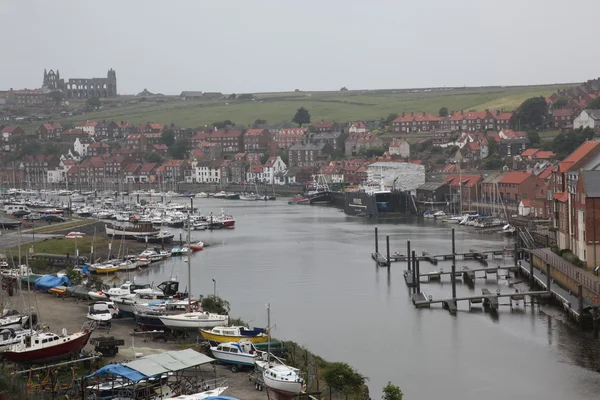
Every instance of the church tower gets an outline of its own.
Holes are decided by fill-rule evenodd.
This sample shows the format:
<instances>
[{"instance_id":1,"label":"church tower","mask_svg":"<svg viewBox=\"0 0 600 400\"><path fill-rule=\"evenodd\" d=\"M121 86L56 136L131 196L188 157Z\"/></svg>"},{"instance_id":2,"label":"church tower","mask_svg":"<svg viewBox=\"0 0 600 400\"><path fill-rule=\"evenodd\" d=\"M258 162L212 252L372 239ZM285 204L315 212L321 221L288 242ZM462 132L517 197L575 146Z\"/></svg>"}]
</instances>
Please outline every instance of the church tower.
<instances>
[{"instance_id":1,"label":"church tower","mask_svg":"<svg viewBox=\"0 0 600 400\"><path fill-rule=\"evenodd\" d=\"M117 96L117 86L116 73L112 68L108 70L107 77L107 97L113 97Z\"/></svg>"}]
</instances>

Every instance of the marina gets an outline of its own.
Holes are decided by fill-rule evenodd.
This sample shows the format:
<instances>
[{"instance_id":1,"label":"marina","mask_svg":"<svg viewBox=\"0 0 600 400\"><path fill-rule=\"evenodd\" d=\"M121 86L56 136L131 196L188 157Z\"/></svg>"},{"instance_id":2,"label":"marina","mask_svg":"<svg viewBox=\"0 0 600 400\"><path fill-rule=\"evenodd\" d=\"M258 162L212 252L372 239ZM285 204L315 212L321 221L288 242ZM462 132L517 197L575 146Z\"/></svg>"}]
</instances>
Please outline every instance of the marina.
<instances>
[{"instance_id":1,"label":"marina","mask_svg":"<svg viewBox=\"0 0 600 400\"><path fill-rule=\"evenodd\" d=\"M460 390L466 400L480 398L481 392L468 389L468 376L477 375L476 359L507 357L512 367L507 373L511 387L484 377L488 397L499 391L517 396L536 382L535 393L548 396L569 392L570 398L585 399L589 390L595 390L595 358L578 356L579 347L592 348L592 336L573 327L560 308L536 302L536 307L523 307L524 301L510 298L517 295L504 278L478 279L485 274L483 263L468 256L474 250L487 256L489 272L497 267L501 278L507 271L514 275L513 240L505 236L476 234L468 227L456 226L456 253L468 255L457 267L462 275L463 264L477 274L473 288L463 279L456 281L456 298L494 298L499 288L498 309L493 313L479 306L469 308L468 301L458 302L456 318L436 311L434 303L427 309L416 308L412 301L412 287L407 287L403 269L407 269L407 257L390 263L391 268L369 268L374 262L364 256L373 252L374 223L367 219L349 217L329 207L298 207L281 202L233 202L203 197L194 201L197 206L216 213L226 201L230 214L237 216L234 230L209 230L193 233L194 238L204 241L209 247L191 258L191 278L195 293L217 293L232 302L232 315L240 316L258 326L265 326L264 304L271 302L277 326L273 333L278 338L298 341L325 358L346 361L370 377L371 397L378 397L377 391L389 380L398 381L398 376L411 377L398 382L408 397L442 396L444 392L426 383L432 378L411 375L415 362L428 370L444 388ZM441 272L440 281L422 282L425 299L444 300L453 298L448 281L451 265L450 228L438 221L409 218L377 223L382 237L389 236L394 251L419 255L421 273ZM364 317L361 324L386 327L370 339L393 340L399 336L407 338L391 349L348 352L342 350L348 346L359 348L364 340L360 337L340 336L338 331L354 329L356 312ZM136 272L136 282L161 282L176 274L181 288L187 287L186 256L168 258ZM453 367L456 362L465 369L465 378L447 379L443 371ZM547 390L542 383L550 373L559 384L559 389ZM479 354L470 356L468 343L474 340L482 341ZM298 317L308 309L311 313L310 328ZM569 378L573 374L587 377L589 384L582 386L579 380ZM437 354L435 367L429 363L427 354L433 350ZM163 227L178 239L181 228ZM423 258L423 251L438 262L434 265ZM111 335L125 320L114 320ZM270 253L255 251L268 242ZM114 276L122 281L128 280L125 272ZM538 371L516 364L541 366ZM404 249L407 239L411 241L411 252ZM511 301L515 307L501 307L502 303ZM546 280L535 270L535 280ZM299 303L297 298L310 299ZM337 340L341 345L331 346Z\"/></svg>"}]
</instances>

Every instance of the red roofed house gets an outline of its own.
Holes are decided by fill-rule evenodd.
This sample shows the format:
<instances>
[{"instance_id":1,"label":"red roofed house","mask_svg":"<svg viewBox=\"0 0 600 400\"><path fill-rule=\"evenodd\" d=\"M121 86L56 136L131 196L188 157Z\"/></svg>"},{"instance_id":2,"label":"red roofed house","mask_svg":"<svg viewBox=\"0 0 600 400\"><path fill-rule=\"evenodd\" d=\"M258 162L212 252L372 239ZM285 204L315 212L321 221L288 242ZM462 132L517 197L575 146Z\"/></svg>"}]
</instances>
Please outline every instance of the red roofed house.
<instances>
[{"instance_id":1,"label":"red roofed house","mask_svg":"<svg viewBox=\"0 0 600 400\"><path fill-rule=\"evenodd\" d=\"M440 122L442 118L433 115L429 113L416 113L412 112L409 114L403 112L401 116L392 121L392 128L393 132L405 133L416 132L429 132L440 129Z\"/></svg>"},{"instance_id":2,"label":"red roofed house","mask_svg":"<svg viewBox=\"0 0 600 400\"><path fill-rule=\"evenodd\" d=\"M499 179L497 185L497 192L501 197L503 203L517 207L521 200L530 200L535 199L536 193L543 184L543 181L535 175L531 173L516 171L505 174Z\"/></svg>"},{"instance_id":3,"label":"red roofed house","mask_svg":"<svg viewBox=\"0 0 600 400\"><path fill-rule=\"evenodd\" d=\"M2 150L9 152L15 152L19 150L20 146L20 142L14 140L13 138L19 137L24 138L25 134L24 130L18 126L8 126L3 128L1 132L0 132L2 144Z\"/></svg>"},{"instance_id":4,"label":"red roofed house","mask_svg":"<svg viewBox=\"0 0 600 400\"><path fill-rule=\"evenodd\" d=\"M164 181L173 182L192 181L192 176L191 165L185 160L168 160L162 165L157 169L157 174L161 176Z\"/></svg>"},{"instance_id":5,"label":"red roofed house","mask_svg":"<svg viewBox=\"0 0 600 400\"><path fill-rule=\"evenodd\" d=\"M146 136L140 133L133 133L128 135L125 139L125 143L127 148L132 151L139 152L145 152L147 148L147 140Z\"/></svg>"},{"instance_id":6,"label":"red roofed house","mask_svg":"<svg viewBox=\"0 0 600 400\"><path fill-rule=\"evenodd\" d=\"M147 123L140 125L139 130L139 132L144 133L161 133L163 130L163 126L159 124L147 122Z\"/></svg>"},{"instance_id":7,"label":"red roofed house","mask_svg":"<svg viewBox=\"0 0 600 400\"><path fill-rule=\"evenodd\" d=\"M589 171L596 170L600 164L600 141L586 141L554 168L550 184L555 202L555 206L554 227L558 230L557 241L558 248L571 250L581 259L585 259L583 252L584 249L578 249L575 240L578 234L577 230L584 225L585 213L580 215L576 208L578 182L580 178L580 171ZM560 214L563 210L564 215Z\"/></svg>"},{"instance_id":8,"label":"red roofed house","mask_svg":"<svg viewBox=\"0 0 600 400\"><path fill-rule=\"evenodd\" d=\"M91 156L99 156L105 154L109 154L111 150L111 146L104 142L94 142L89 144L87 148L87 154Z\"/></svg>"},{"instance_id":9,"label":"red roofed house","mask_svg":"<svg viewBox=\"0 0 600 400\"><path fill-rule=\"evenodd\" d=\"M208 132L198 132L192 136L190 140L192 149L193 148L202 148L201 143L206 142L207 137L211 134Z\"/></svg>"},{"instance_id":10,"label":"red roofed house","mask_svg":"<svg viewBox=\"0 0 600 400\"><path fill-rule=\"evenodd\" d=\"M139 176L139 181L142 182L150 182L155 180L157 165L157 163L152 163L146 162L142 164L142 166L138 172Z\"/></svg>"},{"instance_id":11,"label":"red roofed house","mask_svg":"<svg viewBox=\"0 0 600 400\"><path fill-rule=\"evenodd\" d=\"M162 156L166 156L168 152L168 146L165 144L155 144L151 146L151 150L161 155Z\"/></svg>"},{"instance_id":12,"label":"red roofed house","mask_svg":"<svg viewBox=\"0 0 600 400\"><path fill-rule=\"evenodd\" d=\"M264 183L265 181L264 173L264 169L263 165L257 164L253 165L251 165L246 173L245 181L252 183L254 182L259 183Z\"/></svg>"},{"instance_id":13,"label":"red roofed house","mask_svg":"<svg viewBox=\"0 0 600 400\"><path fill-rule=\"evenodd\" d=\"M271 133L266 129L249 129L244 134L243 140L244 150L247 154L248 158L251 163L260 163L260 158L268 152L269 145L272 139Z\"/></svg>"},{"instance_id":14,"label":"red roofed house","mask_svg":"<svg viewBox=\"0 0 600 400\"><path fill-rule=\"evenodd\" d=\"M80 129L87 133L89 136L93 137L95 134L95 129L98 124L96 121L89 121L89 120L81 123L76 126L75 125L75 129Z\"/></svg>"},{"instance_id":15,"label":"red roofed house","mask_svg":"<svg viewBox=\"0 0 600 400\"><path fill-rule=\"evenodd\" d=\"M481 159L481 150L479 144L473 141L468 143L459 150L464 160L471 161L476 161Z\"/></svg>"},{"instance_id":16,"label":"red roofed house","mask_svg":"<svg viewBox=\"0 0 600 400\"><path fill-rule=\"evenodd\" d=\"M368 133L368 130L366 126L363 122L355 122L353 123L352 123L348 130L349 135L350 134L357 133Z\"/></svg>"},{"instance_id":17,"label":"red roofed house","mask_svg":"<svg viewBox=\"0 0 600 400\"><path fill-rule=\"evenodd\" d=\"M57 122L52 122L48 123L43 123L37 128L36 132L38 139L43 140L48 140L52 139L59 138L63 130L61 124Z\"/></svg>"},{"instance_id":18,"label":"red roofed house","mask_svg":"<svg viewBox=\"0 0 600 400\"><path fill-rule=\"evenodd\" d=\"M205 139L205 141L216 143L220 144L224 155L232 156L237 153L244 152L244 138L243 131L239 130L215 130L208 135Z\"/></svg>"},{"instance_id":19,"label":"red roofed house","mask_svg":"<svg viewBox=\"0 0 600 400\"><path fill-rule=\"evenodd\" d=\"M72 142L78 138L82 139L85 138L89 138L89 137L88 133L87 133L81 129L67 129L62 132L60 136L60 140L63 142Z\"/></svg>"},{"instance_id":20,"label":"red roofed house","mask_svg":"<svg viewBox=\"0 0 600 400\"><path fill-rule=\"evenodd\" d=\"M136 183L141 182L140 179L139 172L142 168L142 164L138 163L129 163L123 170L123 174L127 183Z\"/></svg>"},{"instance_id":21,"label":"red roofed house","mask_svg":"<svg viewBox=\"0 0 600 400\"><path fill-rule=\"evenodd\" d=\"M329 121L319 121L321 122L316 122L312 123L312 125L315 129L317 133L321 133L338 132L342 131L342 128L343 124Z\"/></svg>"},{"instance_id":22,"label":"red roofed house","mask_svg":"<svg viewBox=\"0 0 600 400\"><path fill-rule=\"evenodd\" d=\"M554 127L560 129L572 128L573 124L573 121L580 111L575 109L569 108L563 108L552 111L552 122Z\"/></svg>"},{"instance_id":23,"label":"red roofed house","mask_svg":"<svg viewBox=\"0 0 600 400\"><path fill-rule=\"evenodd\" d=\"M282 150L286 150L293 145L300 143L305 134L308 132L308 128L283 128L276 134L275 139L278 143L278 148Z\"/></svg>"}]
</instances>

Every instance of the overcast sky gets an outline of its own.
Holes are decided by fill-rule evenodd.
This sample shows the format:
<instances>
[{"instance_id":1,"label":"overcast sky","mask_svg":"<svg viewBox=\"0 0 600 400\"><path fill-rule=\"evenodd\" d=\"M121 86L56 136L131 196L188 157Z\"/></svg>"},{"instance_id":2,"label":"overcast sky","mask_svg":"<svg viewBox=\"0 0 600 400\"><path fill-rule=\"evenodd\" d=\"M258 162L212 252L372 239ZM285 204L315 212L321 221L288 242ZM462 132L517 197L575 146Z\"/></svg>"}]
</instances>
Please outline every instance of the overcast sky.
<instances>
[{"instance_id":1,"label":"overcast sky","mask_svg":"<svg viewBox=\"0 0 600 400\"><path fill-rule=\"evenodd\" d=\"M219 91L226 93L302 90L337 90L343 86L353 89L534 84L582 81L600 76L600 51L595 44L597 17L600 13L600 1L596 0L310 0L96 0L0 0L1 39L0 89L40 87L44 68L59 69L62 78L104 77L109 67L116 70L119 94L137 93L145 88L153 92L176 94L183 90Z\"/></svg>"}]
</instances>

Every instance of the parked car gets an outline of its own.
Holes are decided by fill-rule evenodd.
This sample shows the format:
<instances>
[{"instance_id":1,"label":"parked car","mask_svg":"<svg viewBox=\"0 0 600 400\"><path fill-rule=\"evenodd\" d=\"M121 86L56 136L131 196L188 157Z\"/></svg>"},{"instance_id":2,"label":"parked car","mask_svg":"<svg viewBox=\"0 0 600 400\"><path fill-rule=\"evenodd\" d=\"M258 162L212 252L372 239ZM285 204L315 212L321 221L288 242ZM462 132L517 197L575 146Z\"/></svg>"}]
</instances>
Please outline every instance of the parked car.
<instances>
[{"instance_id":1,"label":"parked car","mask_svg":"<svg viewBox=\"0 0 600 400\"><path fill-rule=\"evenodd\" d=\"M42 217L45 221L54 222L65 222L66 220L67 219L59 215L51 214L46 214Z\"/></svg>"},{"instance_id":2,"label":"parked car","mask_svg":"<svg viewBox=\"0 0 600 400\"><path fill-rule=\"evenodd\" d=\"M29 214L24 216L23 219L26 220L38 220L42 219L42 215L39 213L31 213Z\"/></svg>"},{"instance_id":3,"label":"parked car","mask_svg":"<svg viewBox=\"0 0 600 400\"><path fill-rule=\"evenodd\" d=\"M30 213L29 211L21 210L16 210L18 211L14 211L11 215L14 217L19 218L29 215Z\"/></svg>"}]
</instances>

